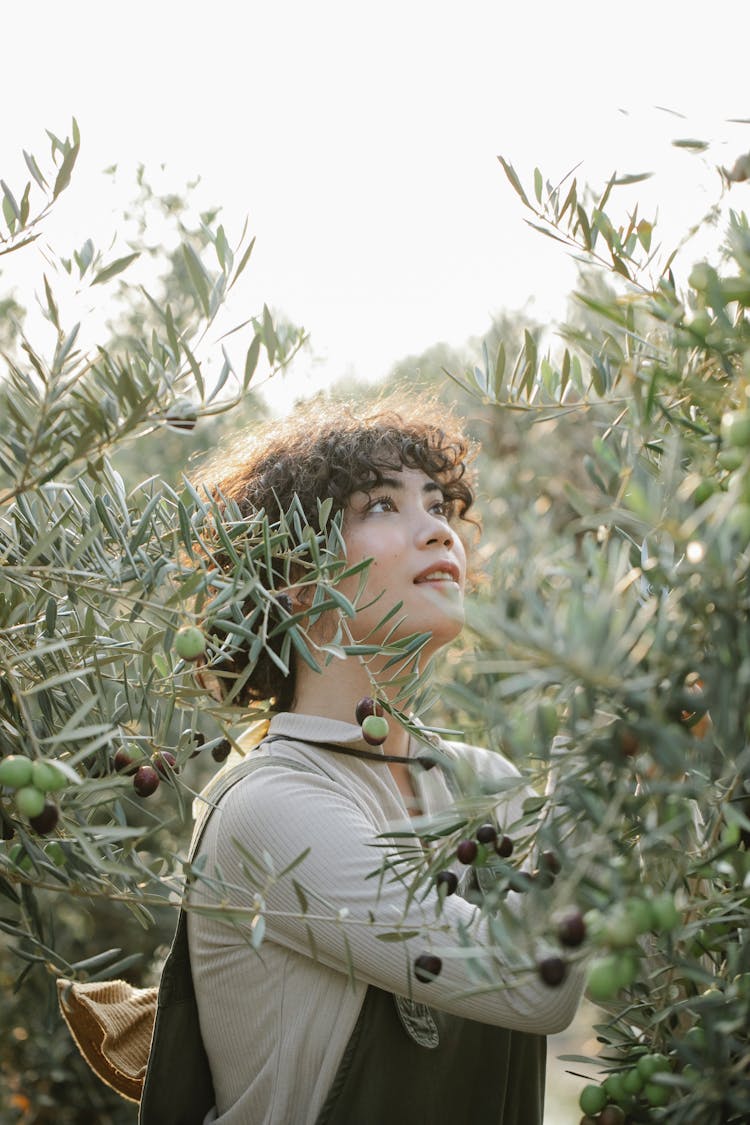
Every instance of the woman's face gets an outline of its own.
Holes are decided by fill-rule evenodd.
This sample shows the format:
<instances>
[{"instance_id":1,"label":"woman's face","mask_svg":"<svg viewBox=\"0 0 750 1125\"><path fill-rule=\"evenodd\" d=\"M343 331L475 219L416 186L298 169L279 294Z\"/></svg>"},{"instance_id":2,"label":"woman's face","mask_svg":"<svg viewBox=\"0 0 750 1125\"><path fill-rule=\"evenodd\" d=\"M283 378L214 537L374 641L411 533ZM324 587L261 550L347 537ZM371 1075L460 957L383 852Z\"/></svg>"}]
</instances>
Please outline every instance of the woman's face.
<instances>
[{"instance_id":1,"label":"woman's face","mask_svg":"<svg viewBox=\"0 0 750 1125\"><path fill-rule=\"evenodd\" d=\"M349 565L371 557L366 586L352 627L356 641L382 642L396 621L403 622L393 633L393 639L417 632L433 634L425 652L428 657L457 636L464 622L463 600L466 574L466 553L463 543L450 522L448 509L441 487L421 470L404 468L389 473L381 483L368 492L356 492L350 498L344 514L343 531ZM376 628L383 617L400 601L403 605L382 630ZM353 589L343 591L352 597Z\"/></svg>"}]
</instances>

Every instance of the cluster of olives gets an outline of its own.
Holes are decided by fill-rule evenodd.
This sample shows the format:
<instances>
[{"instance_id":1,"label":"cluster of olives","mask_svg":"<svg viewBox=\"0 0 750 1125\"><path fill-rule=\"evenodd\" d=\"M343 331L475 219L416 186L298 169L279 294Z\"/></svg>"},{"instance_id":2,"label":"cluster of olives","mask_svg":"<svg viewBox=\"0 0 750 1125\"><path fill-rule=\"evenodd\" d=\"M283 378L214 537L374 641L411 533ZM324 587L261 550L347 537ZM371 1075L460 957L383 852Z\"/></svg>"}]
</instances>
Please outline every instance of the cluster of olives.
<instances>
[{"instance_id":1,"label":"cluster of olives","mask_svg":"<svg viewBox=\"0 0 750 1125\"><path fill-rule=\"evenodd\" d=\"M59 819L59 810L57 804L47 796L64 788L67 783L66 775L54 762L43 760L33 760L23 755L11 755L0 761L0 784L13 791L16 809L39 835L46 835L56 827Z\"/></svg>"},{"instance_id":2,"label":"cluster of olives","mask_svg":"<svg viewBox=\"0 0 750 1125\"><path fill-rule=\"evenodd\" d=\"M133 787L137 796L145 798L153 794L158 788L162 779L175 775L180 771L174 752L164 749L156 751L146 760L140 752L121 747L115 753L112 760L113 767L119 773L132 776ZM210 744L212 757L218 763L224 762L231 752L231 742L226 738L213 740ZM195 756L206 743L206 736L201 732L188 732L195 746L194 750L190 756Z\"/></svg>"},{"instance_id":3,"label":"cluster of olives","mask_svg":"<svg viewBox=\"0 0 750 1125\"><path fill-rule=\"evenodd\" d=\"M635 1064L625 1069L609 1074L601 1085L590 1083L583 1087L579 1097L579 1105L584 1114L579 1125L624 1125L628 1115L640 1102L655 1108L667 1105L671 1096L671 1087L658 1081L658 1075L672 1072L669 1057L659 1053L640 1054Z\"/></svg>"},{"instance_id":4,"label":"cluster of olives","mask_svg":"<svg viewBox=\"0 0 750 1125\"><path fill-rule=\"evenodd\" d=\"M680 914L672 896L667 892L650 900L634 897L617 905L606 914L593 910L586 915L587 928L594 944L608 950L591 963L588 978L588 991L591 999L597 1002L612 1001L621 989L628 987L637 978L639 953L638 938L648 932L664 933L672 930L679 924Z\"/></svg>"},{"instance_id":5,"label":"cluster of olives","mask_svg":"<svg viewBox=\"0 0 750 1125\"><path fill-rule=\"evenodd\" d=\"M156 791L160 784L161 779L179 771L175 756L171 751L165 750L156 751L148 760L144 761L141 755L134 757L132 752L124 747L120 747L115 753L113 759L113 764L115 771L128 775L132 775L133 785L136 795L143 798L148 797Z\"/></svg>"}]
</instances>

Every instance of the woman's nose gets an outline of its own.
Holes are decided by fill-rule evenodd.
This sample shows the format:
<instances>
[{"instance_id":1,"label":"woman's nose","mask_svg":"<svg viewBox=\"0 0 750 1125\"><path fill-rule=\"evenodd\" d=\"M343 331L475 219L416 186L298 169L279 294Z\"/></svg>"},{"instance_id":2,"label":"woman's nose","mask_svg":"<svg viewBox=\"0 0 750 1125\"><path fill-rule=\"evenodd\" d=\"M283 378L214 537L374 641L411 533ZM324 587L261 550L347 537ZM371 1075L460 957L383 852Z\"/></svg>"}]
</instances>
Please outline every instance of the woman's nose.
<instances>
[{"instance_id":1,"label":"woman's nose","mask_svg":"<svg viewBox=\"0 0 750 1125\"><path fill-rule=\"evenodd\" d=\"M454 534L451 528L443 518L437 517L426 511L419 533L420 540L426 545L440 543L449 548L454 544Z\"/></svg>"}]
</instances>

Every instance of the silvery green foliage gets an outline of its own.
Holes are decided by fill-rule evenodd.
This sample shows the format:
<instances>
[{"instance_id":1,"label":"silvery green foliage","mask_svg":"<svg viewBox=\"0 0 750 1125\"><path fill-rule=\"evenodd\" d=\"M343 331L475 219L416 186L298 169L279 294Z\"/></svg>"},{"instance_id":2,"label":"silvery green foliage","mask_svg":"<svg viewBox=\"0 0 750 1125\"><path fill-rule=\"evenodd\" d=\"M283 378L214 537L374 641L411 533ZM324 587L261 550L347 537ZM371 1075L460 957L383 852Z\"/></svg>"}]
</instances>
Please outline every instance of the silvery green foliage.
<instances>
[{"instance_id":1,"label":"silvery green foliage","mask_svg":"<svg viewBox=\"0 0 750 1125\"><path fill-rule=\"evenodd\" d=\"M632 1121L741 1122L750 1114L747 1068L750 1015L750 749L750 572L750 241L742 160L730 172L718 169L719 198L706 223L726 228L709 261L690 261L688 241L679 253L664 253L655 241L657 228L617 195L638 177L615 177L597 195L573 181L549 185L538 171L528 192L510 163L503 167L533 224L562 243L584 266L570 324L561 328L563 347L529 333L514 361L502 348L456 380L477 403L487 426L511 413L518 435L518 457L486 468L484 480L496 549L488 563L487 590L471 623L477 648L444 689L445 702L488 727L495 742L543 778L556 774L555 791L536 828L558 854L563 870L547 893L549 916L572 905L586 913L593 996L609 1013L595 1029L604 1049L600 1060L574 1058L574 1070L597 1082L608 1072L630 1073L640 1054L661 1053L670 1061L653 1088L621 1100Z\"/></svg>"}]
</instances>

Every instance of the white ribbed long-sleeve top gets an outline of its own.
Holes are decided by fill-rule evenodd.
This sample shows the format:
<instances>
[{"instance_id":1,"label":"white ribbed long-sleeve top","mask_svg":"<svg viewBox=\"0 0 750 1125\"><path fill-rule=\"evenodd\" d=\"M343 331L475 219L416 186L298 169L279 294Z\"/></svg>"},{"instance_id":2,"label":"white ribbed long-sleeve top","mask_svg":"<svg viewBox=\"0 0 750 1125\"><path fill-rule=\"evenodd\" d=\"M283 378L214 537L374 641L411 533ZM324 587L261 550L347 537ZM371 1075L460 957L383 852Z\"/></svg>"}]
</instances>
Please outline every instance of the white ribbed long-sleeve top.
<instances>
[{"instance_id":1,"label":"white ribbed long-sleeve top","mask_svg":"<svg viewBox=\"0 0 750 1125\"><path fill-rule=\"evenodd\" d=\"M211 816L199 850L207 879L197 882L190 901L203 907L216 903L256 911L258 886L265 880L264 851L278 873L308 848L304 861L264 892L265 935L259 950L253 949L248 928L229 915L188 912L189 947L202 1033L212 1071L220 1125L314 1125L358 1017L369 984L470 1019L528 1032L552 1034L567 1026L575 1013L582 987L582 972L572 970L560 988L549 988L533 973L508 972L505 985L477 993L460 957L444 956L441 975L431 983L419 983L411 972L415 957L428 950L438 954L457 949L457 926L470 925L480 940L483 923L475 907L457 895L446 898L437 930L435 890L409 898L404 881L371 877L383 861L382 833L411 824L404 801L387 766L314 747L316 741L369 750L358 726L318 717L286 713L273 717L270 733L284 738L253 752L300 762L305 771L279 765L257 769L231 788ZM450 742L444 751L487 778L503 781L519 774L501 755ZM415 770L412 778L423 813L431 815L454 804L441 769ZM512 824L528 791L508 795L502 821ZM402 942L382 941L377 935L400 927L421 935ZM303 915L293 879L303 888L307 909ZM503 952L494 947L494 973ZM413 741L409 752L415 754L425 747ZM253 887L248 872L258 876Z\"/></svg>"}]
</instances>

